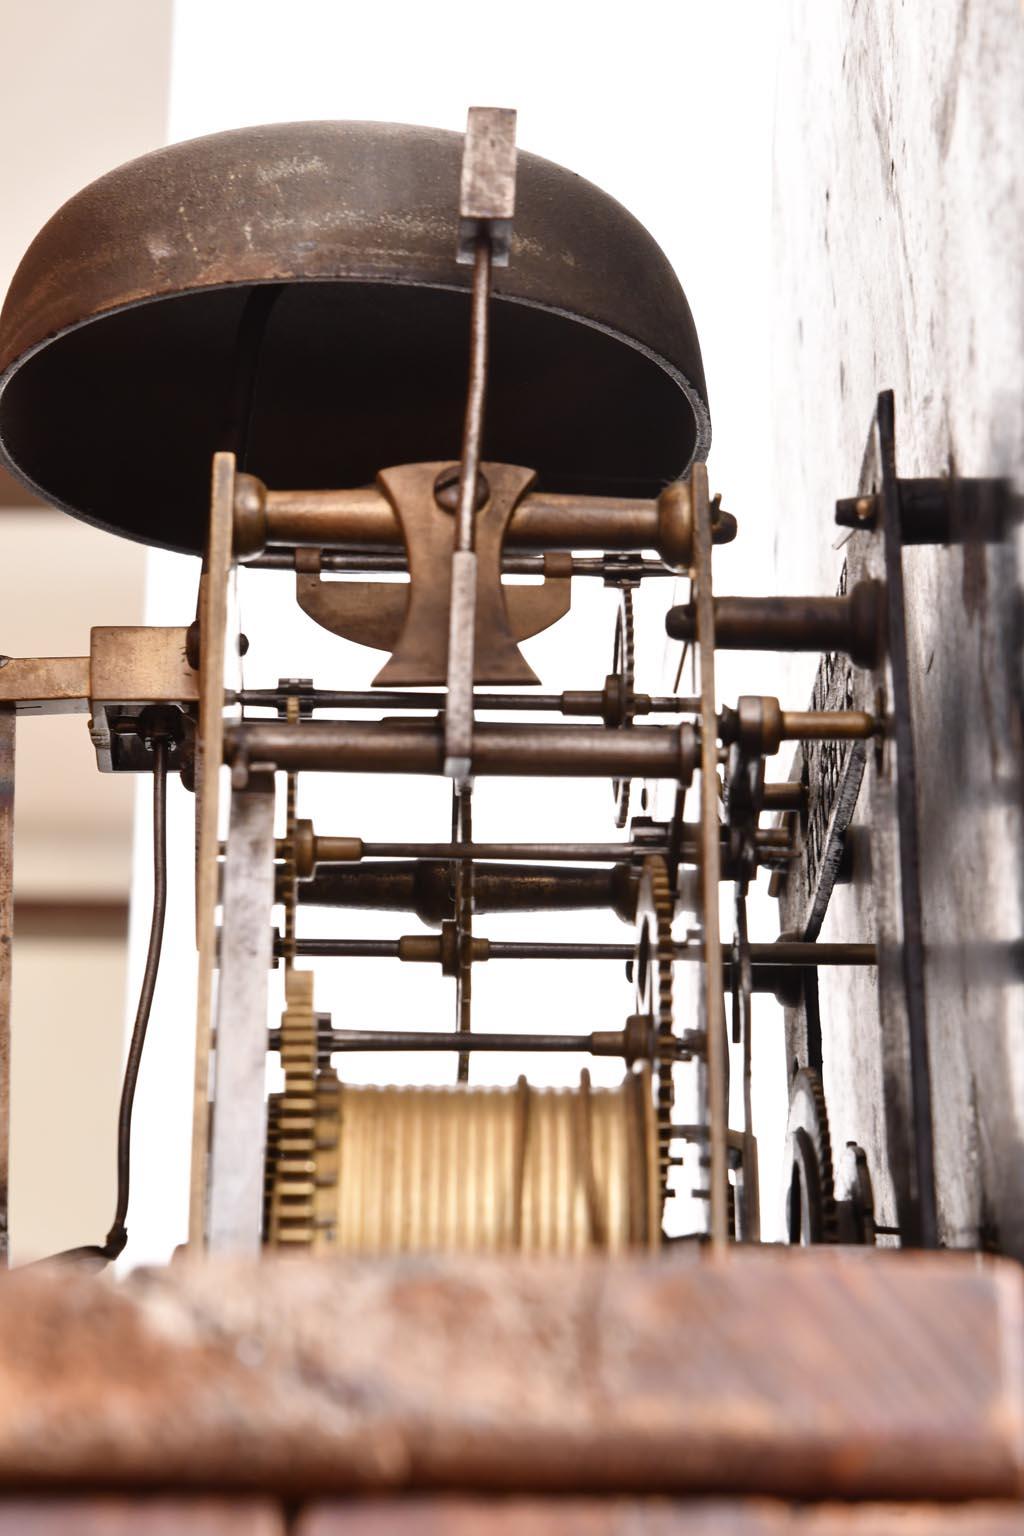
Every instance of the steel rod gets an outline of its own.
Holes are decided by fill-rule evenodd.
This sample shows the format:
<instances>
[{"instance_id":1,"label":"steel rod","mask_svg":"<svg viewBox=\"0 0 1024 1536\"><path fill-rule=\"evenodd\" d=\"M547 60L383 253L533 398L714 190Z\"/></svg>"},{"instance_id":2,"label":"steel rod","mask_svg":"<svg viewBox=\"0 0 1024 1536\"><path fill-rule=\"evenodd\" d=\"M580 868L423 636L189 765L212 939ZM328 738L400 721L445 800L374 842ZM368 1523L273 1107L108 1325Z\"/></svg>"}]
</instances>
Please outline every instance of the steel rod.
<instances>
[{"instance_id":1,"label":"steel rod","mask_svg":"<svg viewBox=\"0 0 1024 1536\"><path fill-rule=\"evenodd\" d=\"M488 959L531 959L606 960L629 961L635 956L635 946L631 944L623 945L596 943L563 943L548 941L533 942L527 941L500 941L488 940Z\"/></svg>"},{"instance_id":2,"label":"steel rod","mask_svg":"<svg viewBox=\"0 0 1024 1536\"><path fill-rule=\"evenodd\" d=\"M312 856L316 867L343 864L347 865L367 860L429 860L486 862L491 861L619 862L666 854L666 846L656 843L534 844L461 842L457 843L367 842L349 837L314 833L312 841ZM757 848L768 853L789 853L792 841L784 828L756 829L754 840ZM680 845L680 855L692 860L697 849L696 826L683 823ZM278 855L284 858L288 843L283 839L278 841ZM721 839L726 840L729 830L723 826Z\"/></svg>"},{"instance_id":3,"label":"steel rod","mask_svg":"<svg viewBox=\"0 0 1024 1536\"><path fill-rule=\"evenodd\" d=\"M414 1050L463 1052L484 1051L591 1052L593 1043L590 1034L543 1035L457 1031L332 1030L324 1039L332 1051ZM271 1030L269 1034L270 1049L280 1049L280 1030Z\"/></svg>"},{"instance_id":4,"label":"steel rod","mask_svg":"<svg viewBox=\"0 0 1024 1536\"><path fill-rule=\"evenodd\" d=\"M399 940L329 939L298 939L295 944L296 958L399 958Z\"/></svg>"},{"instance_id":5,"label":"steel rod","mask_svg":"<svg viewBox=\"0 0 1024 1536\"><path fill-rule=\"evenodd\" d=\"M446 704L446 694L395 690L334 690L312 689L296 692L283 689L268 688L243 690L226 696L226 702L240 704L244 707L282 708L289 698L296 698L303 709L401 709L443 711ZM474 708L479 711L566 712L566 695L490 694L475 693ZM634 714L662 713L679 714L695 712L699 701L689 697L634 695ZM572 693L575 714L589 713L596 717L601 717L603 695L596 691ZM593 707L585 712L578 704L580 700L592 701Z\"/></svg>"},{"instance_id":6,"label":"steel rod","mask_svg":"<svg viewBox=\"0 0 1024 1536\"><path fill-rule=\"evenodd\" d=\"M782 941L749 945L751 964L805 969L820 966L870 966L878 963L874 944L819 944L811 942ZM483 940L488 959L551 959L631 961L637 949L631 944L511 941ZM296 941L296 956L310 958L371 957L400 958L400 940L334 939L301 939ZM697 944L678 944L673 946L674 960L682 962L697 962L704 956L704 946ZM723 943L720 948L723 965L731 964L732 949Z\"/></svg>"},{"instance_id":7,"label":"steel rod","mask_svg":"<svg viewBox=\"0 0 1024 1536\"><path fill-rule=\"evenodd\" d=\"M447 701L443 719L444 745L443 772L467 790L472 764L474 723L474 687L477 574L474 522L487 383L492 249L489 226L482 221L475 244L471 307L469 380L466 401L451 566L446 680Z\"/></svg>"},{"instance_id":8,"label":"steel rod","mask_svg":"<svg viewBox=\"0 0 1024 1536\"><path fill-rule=\"evenodd\" d=\"M546 861L597 862L615 861L665 852L662 848L642 844L622 843L593 844L553 843L520 844L516 843L367 843L362 844L363 858L440 860L445 861L501 861L542 862ZM318 862L328 862L318 857Z\"/></svg>"},{"instance_id":9,"label":"steel rod","mask_svg":"<svg viewBox=\"0 0 1024 1536\"><path fill-rule=\"evenodd\" d=\"M462 1033L472 1033L472 990L473 944L472 918L474 899L474 863L470 861L454 861L450 868L457 946L456 1005L456 1029ZM472 841L472 791L469 784L453 791L453 807L452 828L453 841ZM460 1051L457 1066L457 1082L469 1082L469 1058L467 1053Z\"/></svg>"},{"instance_id":10,"label":"steel rod","mask_svg":"<svg viewBox=\"0 0 1024 1536\"><path fill-rule=\"evenodd\" d=\"M464 417L462 446L455 525L455 550L470 551L474 548L474 519L487 388L489 345L489 307L491 287L492 255L490 234L485 225L476 237L471 299L470 352L469 378Z\"/></svg>"},{"instance_id":11,"label":"steel rod","mask_svg":"<svg viewBox=\"0 0 1024 1536\"><path fill-rule=\"evenodd\" d=\"M404 552L389 549L369 550L364 548L347 550L324 549L321 556L321 571L348 574L375 573L406 573L409 566ZM629 579L676 578L679 573L660 562L638 555L629 560L628 566L615 558L608 560L598 556L577 556L572 559L571 575L608 580L620 575ZM296 551L294 547L272 546L259 555L245 562L247 568L294 571ZM505 550L500 567L504 574L544 575L544 558L542 554L513 553Z\"/></svg>"}]
</instances>

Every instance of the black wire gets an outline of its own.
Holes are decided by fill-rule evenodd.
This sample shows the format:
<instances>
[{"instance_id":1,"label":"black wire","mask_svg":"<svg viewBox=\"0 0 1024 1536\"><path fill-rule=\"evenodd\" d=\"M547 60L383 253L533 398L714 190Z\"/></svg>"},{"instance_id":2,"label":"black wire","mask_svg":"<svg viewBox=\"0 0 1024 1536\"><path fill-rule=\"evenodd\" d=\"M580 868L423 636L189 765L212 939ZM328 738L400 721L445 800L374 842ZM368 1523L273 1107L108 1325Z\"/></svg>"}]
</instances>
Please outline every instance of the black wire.
<instances>
[{"instance_id":1,"label":"black wire","mask_svg":"<svg viewBox=\"0 0 1024 1536\"><path fill-rule=\"evenodd\" d=\"M84 1245L61 1252L41 1261L94 1259L106 1264L117 1258L128 1243L126 1223L129 1201L132 1114L136 1089L158 973L165 923L167 892L166 802L168 737L157 737L152 740L153 762L153 906L149 943L134 1025L126 1061L119 1109L117 1145L117 1197L114 1220L103 1244Z\"/></svg>"}]
</instances>

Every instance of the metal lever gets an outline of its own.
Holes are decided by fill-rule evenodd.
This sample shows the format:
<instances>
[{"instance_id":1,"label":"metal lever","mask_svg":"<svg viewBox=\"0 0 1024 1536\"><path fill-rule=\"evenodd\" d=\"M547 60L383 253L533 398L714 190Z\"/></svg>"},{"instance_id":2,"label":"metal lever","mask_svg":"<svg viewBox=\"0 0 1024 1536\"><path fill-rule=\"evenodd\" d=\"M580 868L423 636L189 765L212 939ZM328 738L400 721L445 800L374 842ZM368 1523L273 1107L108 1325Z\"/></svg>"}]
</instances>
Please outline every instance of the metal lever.
<instances>
[{"instance_id":1,"label":"metal lever","mask_svg":"<svg viewBox=\"0 0 1024 1536\"><path fill-rule=\"evenodd\" d=\"M469 782L472 762L474 651L477 576L474 546L474 521L487 381L489 305L492 263L507 264L515 193L515 112L507 109L470 108L468 118L461 176L457 262L473 264L470 362L452 559L447 668L447 706L445 715L444 772L460 785Z\"/></svg>"}]
</instances>

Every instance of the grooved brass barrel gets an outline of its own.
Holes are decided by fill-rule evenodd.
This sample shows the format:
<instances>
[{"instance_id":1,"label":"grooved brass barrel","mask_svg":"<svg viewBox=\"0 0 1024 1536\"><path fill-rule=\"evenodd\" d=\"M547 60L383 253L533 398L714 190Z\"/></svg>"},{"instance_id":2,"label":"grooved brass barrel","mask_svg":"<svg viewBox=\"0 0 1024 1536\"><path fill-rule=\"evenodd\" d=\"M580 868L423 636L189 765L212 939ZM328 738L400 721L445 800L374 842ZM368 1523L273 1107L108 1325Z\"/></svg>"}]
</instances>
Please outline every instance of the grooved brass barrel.
<instances>
[{"instance_id":1,"label":"grooved brass barrel","mask_svg":"<svg viewBox=\"0 0 1024 1536\"><path fill-rule=\"evenodd\" d=\"M338 1097L337 1183L319 1205L323 1247L367 1253L452 1250L480 1252L519 1251L563 1255L655 1246L660 1232L657 1155L649 1071L629 1075L617 1090L593 1090L585 1073L577 1090L535 1090L523 1078L515 1088L341 1087Z\"/></svg>"}]
</instances>

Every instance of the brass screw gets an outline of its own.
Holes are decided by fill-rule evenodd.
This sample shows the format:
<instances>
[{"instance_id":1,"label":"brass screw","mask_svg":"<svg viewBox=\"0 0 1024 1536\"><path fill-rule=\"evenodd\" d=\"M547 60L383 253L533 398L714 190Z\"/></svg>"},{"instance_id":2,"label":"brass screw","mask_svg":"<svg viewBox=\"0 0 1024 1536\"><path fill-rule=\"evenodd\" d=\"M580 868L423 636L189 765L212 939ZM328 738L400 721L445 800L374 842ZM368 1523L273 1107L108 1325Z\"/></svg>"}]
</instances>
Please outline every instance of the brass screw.
<instances>
[{"instance_id":1,"label":"brass screw","mask_svg":"<svg viewBox=\"0 0 1024 1536\"><path fill-rule=\"evenodd\" d=\"M457 509L459 484L461 472L461 464L455 463L441 470L434 482L434 496L438 506L448 513L454 514ZM486 503L490 495L490 488L485 475L478 469L476 489L475 511L479 511Z\"/></svg>"}]
</instances>

